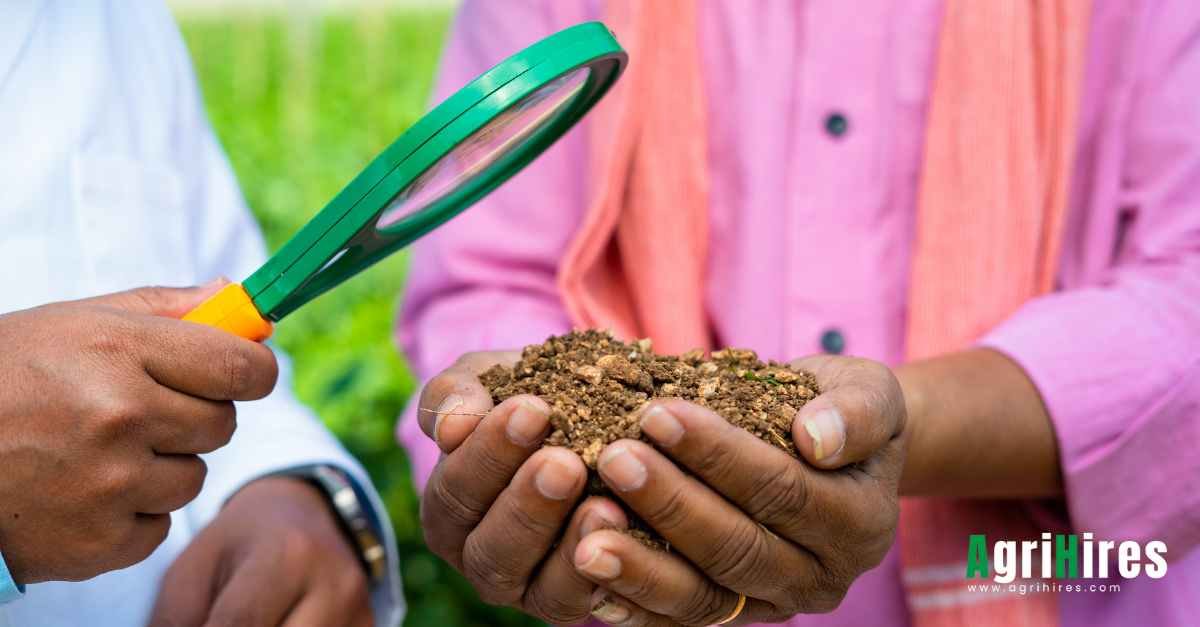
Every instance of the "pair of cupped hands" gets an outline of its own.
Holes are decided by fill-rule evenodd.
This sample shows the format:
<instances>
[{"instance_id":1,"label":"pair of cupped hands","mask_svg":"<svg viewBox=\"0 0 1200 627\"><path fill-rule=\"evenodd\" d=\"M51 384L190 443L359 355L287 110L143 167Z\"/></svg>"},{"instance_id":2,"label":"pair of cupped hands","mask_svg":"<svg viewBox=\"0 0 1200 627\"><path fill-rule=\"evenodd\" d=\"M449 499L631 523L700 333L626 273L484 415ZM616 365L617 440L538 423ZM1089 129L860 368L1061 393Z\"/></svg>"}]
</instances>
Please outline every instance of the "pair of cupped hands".
<instances>
[{"instance_id":1,"label":"pair of cupped hands","mask_svg":"<svg viewBox=\"0 0 1200 627\"><path fill-rule=\"evenodd\" d=\"M852 357L812 356L790 364L816 375L822 393L797 412L791 429L800 460L735 427L706 408L678 399L657 399L638 411L642 431L653 444L625 439L607 445L597 460L598 474L617 497L669 543L670 551L651 549L621 531L629 524L622 507L611 498L592 496L582 500L587 471L581 458L565 448L541 446L550 429L548 405L534 396L516 396L494 406L478 375L493 365L515 363L519 352L470 353L426 384L420 399L420 425L443 453L426 485L422 502L422 521L429 548L463 574L486 602L514 607L553 624L574 624L593 618L615 625L712 625L736 617L730 624L778 621L800 613L826 612L836 608L857 576L881 562L893 542L898 516L898 490L906 445L904 397L896 377L882 364Z\"/></svg>"}]
</instances>

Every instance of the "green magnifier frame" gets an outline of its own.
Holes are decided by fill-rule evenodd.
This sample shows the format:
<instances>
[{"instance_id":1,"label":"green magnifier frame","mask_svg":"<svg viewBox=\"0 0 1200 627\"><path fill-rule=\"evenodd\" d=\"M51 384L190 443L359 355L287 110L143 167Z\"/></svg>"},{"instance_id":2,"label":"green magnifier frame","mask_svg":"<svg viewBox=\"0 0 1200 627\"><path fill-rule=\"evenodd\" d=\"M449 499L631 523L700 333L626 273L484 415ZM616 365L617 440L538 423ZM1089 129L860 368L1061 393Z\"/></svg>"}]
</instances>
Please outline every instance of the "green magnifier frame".
<instances>
[{"instance_id":1,"label":"green magnifier frame","mask_svg":"<svg viewBox=\"0 0 1200 627\"><path fill-rule=\"evenodd\" d=\"M456 216L529 164L573 126L602 98L624 70L628 58L605 24L593 22L576 25L545 38L499 63L432 109L374 159L268 261L243 282L244 289L263 318L275 321ZM400 200L417 204L412 191L428 184L430 173L447 164L466 165L457 177L410 212L395 210L399 217L379 221ZM538 115L530 123L472 164L471 145L522 119L517 113L528 110Z\"/></svg>"}]
</instances>

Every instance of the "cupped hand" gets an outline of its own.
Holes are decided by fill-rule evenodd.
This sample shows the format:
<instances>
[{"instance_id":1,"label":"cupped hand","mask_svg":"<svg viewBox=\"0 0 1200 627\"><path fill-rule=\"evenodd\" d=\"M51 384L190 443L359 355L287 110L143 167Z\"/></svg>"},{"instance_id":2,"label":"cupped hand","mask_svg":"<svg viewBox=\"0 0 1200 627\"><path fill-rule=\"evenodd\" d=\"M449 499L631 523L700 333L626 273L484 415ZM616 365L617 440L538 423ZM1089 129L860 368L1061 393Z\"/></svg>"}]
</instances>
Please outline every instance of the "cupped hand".
<instances>
[{"instance_id":1,"label":"cupped hand","mask_svg":"<svg viewBox=\"0 0 1200 627\"><path fill-rule=\"evenodd\" d=\"M267 395L275 385L277 366L271 349L216 329L176 320L222 286L215 283L195 289L145 288L80 301L56 303L0 316L0 469L0 545L10 572L19 584L51 580L82 580L141 561L163 541L170 527L169 512L181 508L199 493L207 470L199 456L228 443L237 425L233 400L253 400Z\"/></svg>"},{"instance_id":2,"label":"cupped hand","mask_svg":"<svg viewBox=\"0 0 1200 627\"><path fill-rule=\"evenodd\" d=\"M149 624L156 627L180 627L229 625L303 627L318 625L325 627L359 627L373 624L365 570L337 521L325 494L304 480L288 477L272 477L256 480L237 492L208 526L189 545L165 574Z\"/></svg>"},{"instance_id":3,"label":"cupped hand","mask_svg":"<svg viewBox=\"0 0 1200 627\"><path fill-rule=\"evenodd\" d=\"M595 616L606 623L624 625L710 625L730 618L744 594L747 601L734 624L779 621L800 613L826 612L835 609L856 577L880 562L893 542L898 515L898 485L904 457L906 410L901 388L889 369L880 364L857 358L822 356L792 362L795 367L814 372L823 392L801 409L794 420L793 435L801 461L736 427L705 408L679 400L656 401L641 412L642 429L656 446L626 439L610 444L599 457L599 473L617 496L670 543L670 552L652 550L618 531L600 530L586 535L574 549L573 560L578 572L599 586L594 598Z\"/></svg>"},{"instance_id":4,"label":"cupped hand","mask_svg":"<svg viewBox=\"0 0 1200 627\"><path fill-rule=\"evenodd\" d=\"M513 364L519 357L519 352L469 353L426 385L419 399L420 424L425 433L436 441L443 454L427 484L421 504L422 523L428 547L464 575L485 602L513 607L554 624L572 624L588 620L596 585L578 572L572 561L579 538L600 529L623 528L628 524L620 507L611 500L593 497L578 505L586 480L586 470L579 456L561 447L540 448L549 430L549 407L535 396L515 396L494 407L490 395L477 377L496 363Z\"/></svg>"}]
</instances>

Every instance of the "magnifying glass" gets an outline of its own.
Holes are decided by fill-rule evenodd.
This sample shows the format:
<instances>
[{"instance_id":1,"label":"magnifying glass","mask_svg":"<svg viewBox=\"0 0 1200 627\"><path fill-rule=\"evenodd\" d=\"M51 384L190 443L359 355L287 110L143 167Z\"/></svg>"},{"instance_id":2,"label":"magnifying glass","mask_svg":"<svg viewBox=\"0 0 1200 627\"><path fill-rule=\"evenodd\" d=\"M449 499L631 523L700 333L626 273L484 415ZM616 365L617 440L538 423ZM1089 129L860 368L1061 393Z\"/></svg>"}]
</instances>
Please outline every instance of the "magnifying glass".
<instances>
[{"instance_id":1,"label":"magnifying glass","mask_svg":"<svg viewBox=\"0 0 1200 627\"><path fill-rule=\"evenodd\" d=\"M487 71L426 114L380 154L264 264L241 284L229 284L182 319L210 325L257 342L270 337L274 322L456 216L530 163L582 118L615 83L627 63L627 56L606 26L596 21L570 27L531 45Z\"/></svg>"}]
</instances>

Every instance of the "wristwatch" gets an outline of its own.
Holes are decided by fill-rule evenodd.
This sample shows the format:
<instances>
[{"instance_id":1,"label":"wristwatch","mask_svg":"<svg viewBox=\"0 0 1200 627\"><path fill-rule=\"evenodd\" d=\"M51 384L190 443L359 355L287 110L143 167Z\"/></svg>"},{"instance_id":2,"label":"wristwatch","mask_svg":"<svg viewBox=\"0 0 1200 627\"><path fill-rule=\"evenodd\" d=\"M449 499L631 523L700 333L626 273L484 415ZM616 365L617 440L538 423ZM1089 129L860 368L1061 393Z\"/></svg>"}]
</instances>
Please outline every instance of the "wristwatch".
<instances>
[{"instance_id":1,"label":"wristwatch","mask_svg":"<svg viewBox=\"0 0 1200 627\"><path fill-rule=\"evenodd\" d=\"M307 479L326 494L344 532L358 551L359 557L372 584L384 578L387 566L386 551L372 511L365 503L365 496L360 494L353 479L344 471L337 467L325 464L316 464L286 471L282 474Z\"/></svg>"}]
</instances>

